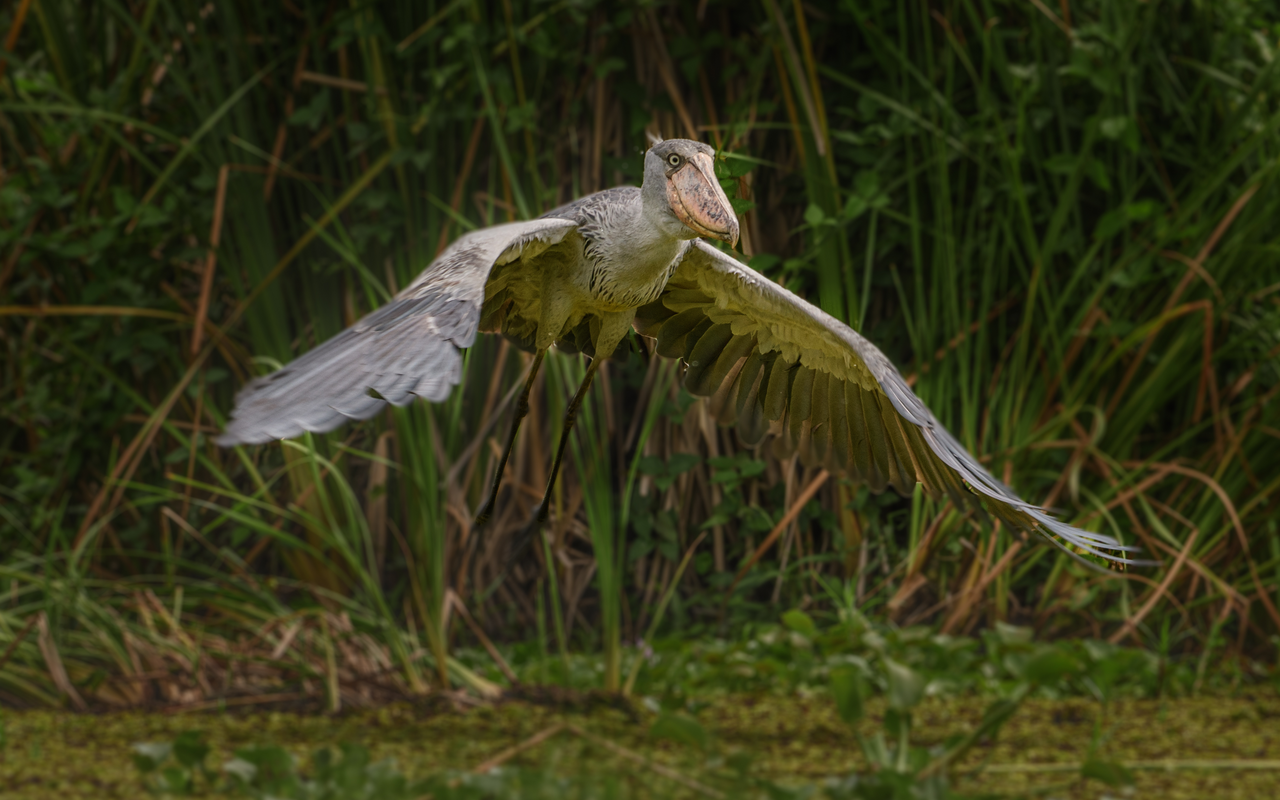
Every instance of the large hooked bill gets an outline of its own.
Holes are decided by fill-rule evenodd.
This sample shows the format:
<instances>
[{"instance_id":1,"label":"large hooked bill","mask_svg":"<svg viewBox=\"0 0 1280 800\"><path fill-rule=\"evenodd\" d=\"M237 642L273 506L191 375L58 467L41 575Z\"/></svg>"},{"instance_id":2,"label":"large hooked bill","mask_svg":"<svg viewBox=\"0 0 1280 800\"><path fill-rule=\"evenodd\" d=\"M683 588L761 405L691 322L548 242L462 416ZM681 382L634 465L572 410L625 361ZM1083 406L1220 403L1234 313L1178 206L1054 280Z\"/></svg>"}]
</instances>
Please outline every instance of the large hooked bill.
<instances>
[{"instance_id":1,"label":"large hooked bill","mask_svg":"<svg viewBox=\"0 0 1280 800\"><path fill-rule=\"evenodd\" d=\"M715 176L712 157L704 153L698 153L686 161L685 165L668 178L667 185L668 201L673 211L682 223L701 235L727 242L733 247L739 239L739 224L731 204Z\"/></svg>"}]
</instances>

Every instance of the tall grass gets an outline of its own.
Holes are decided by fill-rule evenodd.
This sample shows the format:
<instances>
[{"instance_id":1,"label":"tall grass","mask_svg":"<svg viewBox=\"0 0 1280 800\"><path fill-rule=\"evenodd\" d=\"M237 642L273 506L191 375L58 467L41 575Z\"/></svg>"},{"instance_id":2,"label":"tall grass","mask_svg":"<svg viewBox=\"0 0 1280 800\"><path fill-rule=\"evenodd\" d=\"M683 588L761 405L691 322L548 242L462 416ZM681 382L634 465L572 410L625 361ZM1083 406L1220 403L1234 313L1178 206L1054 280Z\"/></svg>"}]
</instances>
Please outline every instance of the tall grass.
<instances>
[{"instance_id":1,"label":"tall grass","mask_svg":"<svg viewBox=\"0 0 1280 800\"><path fill-rule=\"evenodd\" d=\"M1277 211L1276 9L1269 2L1016 4L989 0L620 6L556 3L188 4L36 1L0 12L10 47L0 88L0 370L0 548L0 654L11 648L2 697L46 701L69 695L48 655L66 650L73 688L98 671L135 673L125 646L151 605L129 599L145 587L212 625L271 626L302 613L317 637L373 636L409 692L448 682L491 687L448 655L452 644L475 636L516 637L550 621L562 648L584 620L601 627L617 687L622 641L637 638L668 596L672 628L721 625L811 601L826 576L849 580L861 609L962 633L999 620L1198 653L1217 641L1238 654L1264 652L1280 626L1280 462L1277 458L1280 324ZM488 487L522 361L512 347L484 338L467 354L467 381L445 405L414 407L298 443L222 451L210 444L241 382L320 343L403 286L450 240L470 228L534 215L584 193L638 178L645 131L702 138L739 157L724 161L722 179L743 216L742 250L754 266L856 325L894 358L929 405L997 475L1070 520L1139 544L1162 563L1151 570L1097 576L1050 549L925 497L894 498L826 479L811 503L797 504L820 473L743 447L639 350L597 386L560 483L545 541L508 571L505 558L544 481L577 356L555 354L538 380L494 522L479 531L470 522ZM454 602L469 608L480 632L464 626ZM677 565L706 528L687 571Z\"/></svg>"}]
</instances>

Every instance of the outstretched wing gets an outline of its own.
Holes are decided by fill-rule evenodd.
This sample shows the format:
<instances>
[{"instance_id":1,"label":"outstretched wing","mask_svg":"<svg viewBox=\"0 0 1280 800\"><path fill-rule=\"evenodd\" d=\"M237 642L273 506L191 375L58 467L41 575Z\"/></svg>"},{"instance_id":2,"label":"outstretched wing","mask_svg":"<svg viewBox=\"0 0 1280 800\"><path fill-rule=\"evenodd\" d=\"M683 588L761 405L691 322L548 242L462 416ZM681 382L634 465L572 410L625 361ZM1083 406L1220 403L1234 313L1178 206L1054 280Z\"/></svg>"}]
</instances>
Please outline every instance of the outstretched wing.
<instances>
[{"instance_id":1,"label":"outstretched wing","mask_svg":"<svg viewBox=\"0 0 1280 800\"><path fill-rule=\"evenodd\" d=\"M643 334L656 337L659 355L686 360L685 387L694 395L713 396L723 422L736 421L741 438L756 445L771 431L808 463L819 463L881 492L889 485L906 495L918 481L935 497L947 494L960 507L978 505L1013 527L1040 532L1060 545L1065 543L1118 562L1127 560L1111 553L1138 548L1121 546L1110 537L1077 529L1051 518L1041 508L1025 502L983 468L941 424L913 392L886 356L851 328L699 239L689 249L660 299L638 311L635 327Z\"/></svg>"},{"instance_id":2,"label":"outstretched wing","mask_svg":"<svg viewBox=\"0 0 1280 800\"><path fill-rule=\"evenodd\" d=\"M370 418L387 404L404 405L416 397L440 402L461 379L462 358L459 349L471 346L475 337L492 267L535 255L561 240L578 226L574 221L552 218L494 226L470 233L456 240L392 301L278 371L250 382L239 392L233 416L218 441L219 445L252 444L296 436L305 431L326 432L348 421Z\"/></svg>"}]
</instances>

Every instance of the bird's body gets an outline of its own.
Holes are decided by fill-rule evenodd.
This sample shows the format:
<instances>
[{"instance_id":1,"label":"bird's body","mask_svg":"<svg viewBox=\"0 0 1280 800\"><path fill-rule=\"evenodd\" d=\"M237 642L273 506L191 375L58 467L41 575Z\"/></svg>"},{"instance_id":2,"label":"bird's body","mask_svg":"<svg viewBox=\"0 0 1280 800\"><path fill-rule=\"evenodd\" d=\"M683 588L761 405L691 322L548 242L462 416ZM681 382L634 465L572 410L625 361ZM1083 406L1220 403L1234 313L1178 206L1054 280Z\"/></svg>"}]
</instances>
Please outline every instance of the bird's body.
<instances>
[{"instance_id":1,"label":"bird's body","mask_svg":"<svg viewBox=\"0 0 1280 800\"><path fill-rule=\"evenodd\" d=\"M601 333L591 338L590 349L607 357L630 328L636 309L659 298L690 242L673 238L646 222L639 188L625 187L595 194L546 214L542 220L568 220L576 227L541 253L494 266L488 285L480 330L500 331L528 351L540 350L563 338L589 318L597 319Z\"/></svg>"},{"instance_id":2,"label":"bird's body","mask_svg":"<svg viewBox=\"0 0 1280 800\"><path fill-rule=\"evenodd\" d=\"M656 339L657 354L685 360L684 386L695 395L710 396L720 421L735 424L744 442L755 446L772 434L785 449L881 491L888 486L907 494L918 481L934 496L948 495L958 507L978 506L1014 527L1039 532L1057 543L1123 562L1114 552L1130 550L1109 537L1076 529L1055 520L992 477L938 422L879 350L853 330L699 238L706 235L736 244L739 224L714 175L711 147L687 140L668 140L647 151L643 186L605 190L562 206L539 219L480 229L458 239L388 304L279 371L251 382L242 392L221 444L258 443L336 427L349 419L367 419L388 403L402 405L417 397L439 402L461 379L461 348L470 347L478 330L499 332L535 356L508 439L509 454L540 361L552 345L593 356L585 381L571 403L551 478L553 482L573 416L601 359L610 357L630 328ZM506 460L502 458L482 519L491 512Z\"/></svg>"}]
</instances>

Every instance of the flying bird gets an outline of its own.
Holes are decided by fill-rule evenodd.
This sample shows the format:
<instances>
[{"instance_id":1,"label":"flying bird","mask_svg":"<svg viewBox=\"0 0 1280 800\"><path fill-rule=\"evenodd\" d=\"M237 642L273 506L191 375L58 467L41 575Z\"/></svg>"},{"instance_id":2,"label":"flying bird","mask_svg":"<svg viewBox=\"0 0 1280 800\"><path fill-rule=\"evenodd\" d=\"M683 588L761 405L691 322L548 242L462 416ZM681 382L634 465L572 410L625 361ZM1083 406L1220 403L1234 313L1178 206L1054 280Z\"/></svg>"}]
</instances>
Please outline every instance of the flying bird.
<instances>
[{"instance_id":1,"label":"flying bird","mask_svg":"<svg viewBox=\"0 0 1280 800\"><path fill-rule=\"evenodd\" d=\"M656 353L685 362L684 387L694 395L710 397L721 421L734 423L743 442L754 447L772 434L807 464L819 464L881 493L887 486L907 495L919 482L932 497L948 496L960 508L982 509L1016 529L1039 533L1068 551L1129 563L1126 547L1111 537L1071 527L1022 499L979 464L922 403L884 354L853 329L744 265L705 239L737 245L739 221L714 174L714 149L695 140L659 140L645 154L642 186L613 188L581 198L534 220L493 226L462 235L389 303L279 370L244 386L219 445L255 444L333 429L348 421L371 418L389 403L402 406L417 398L442 402L462 377L462 349L472 346L478 331L498 332L534 356L509 429L506 447L477 522L489 519L539 366L552 345L591 357L585 376L569 406L537 521L546 520L549 499L576 413L603 359L609 358L631 329L656 340Z\"/></svg>"}]
</instances>

